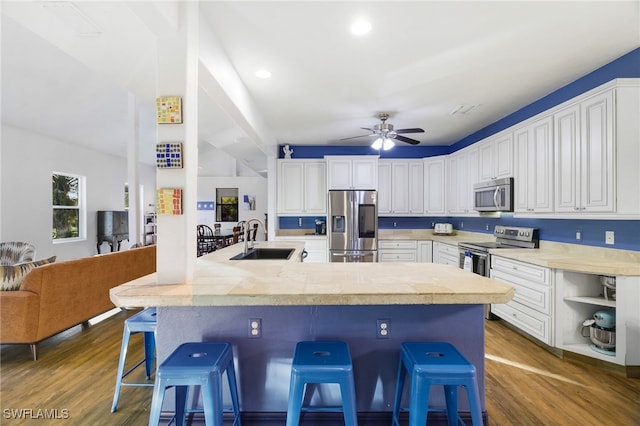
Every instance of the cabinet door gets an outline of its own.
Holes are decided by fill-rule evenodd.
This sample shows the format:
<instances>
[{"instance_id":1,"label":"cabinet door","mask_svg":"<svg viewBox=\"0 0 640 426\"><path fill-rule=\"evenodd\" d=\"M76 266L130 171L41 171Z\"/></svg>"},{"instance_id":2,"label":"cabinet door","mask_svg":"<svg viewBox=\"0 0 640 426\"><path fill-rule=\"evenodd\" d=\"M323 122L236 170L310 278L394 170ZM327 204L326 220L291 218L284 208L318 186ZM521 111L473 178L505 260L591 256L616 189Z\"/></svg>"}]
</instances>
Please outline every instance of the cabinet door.
<instances>
[{"instance_id":1,"label":"cabinet door","mask_svg":"<svg viewBox=\"0 0 640 426\"><path fill-rule=\"evenodd\" d=\"M298 214L302 212L304 208L303 203L304 167L304 162L292 160L293 161L279 161L278 189L278 214Z\"/></svg>"},{"instance_id":2,"label":"cabinet door","mask_svg":"<svg viewBox=\"0 0 640 426\"><path fill-rule=\"evenodd\" d=\"M478 166L479 181L485 181L489 180L494 179L494 152L493 148L494 146L492 140L486 140L479 143L478 146L479 164L478 162L479 168Z\"/></svg>"},{"instance_id":3,"label":"cabinet door","mask_svg":"<svg viewBox=\"0 0 640 426\"><path fill-rule=\"evenodd\" d=\"M328 189L352 189L352 160L348 159L327 159L328 177Z\"/></svg>"},{"instance_id":4,"label":"cabinet door","mask_svg":"<svg viewBox=\"0 0 640 426\"><path fill-rule=\"evenodd\" d=\"M424 200L425 204L425 213L429 215L446 214L445 199L445 190L446 184L445 177L446 173L445 160L445 156L440 156L427 159L424 162L425 190Z\"/></svg>"},{"instance_id":5,"label":"cabinet door","mask_svg":"<svg viewBox=\"0 0 640 426\"><path fill-rule=\"evenodd\" d=\"M424 166L422 161L412 161L408 163L409 169L409 175L408 179L409 185L409 213L421 215L424 214Z\"/></svg>"},{"instance_id":6,"label":"cabinet door","mask_svg":"<svg viewBox=\"0 0 640 426\"><path fill-rule=\"evenodd\" d=\"M377 173L378 169L377 164L378 163L377 158L370 158L366 159L354 159L352 165L352 170L353 174L352 179L353 188L355 189L376 190L378 186L378 178Z\"/></svg>"},{"instance_id":7,"label":"cabinet door","mask_svg":"<svg viewBox=\"0 0 640 426\"><path fill-rule=\"evenodd\" d=\"M531 213L536 212L553 212L553 156L552 117L547 117L515 131L514 135L515 155L515 200L514 211L519 212Z\"/></svg>"},{"instance_id":8,"label":"cabinet door","mask_svg":"<svg viewBox=\"0 0 640 426\"><path fill-rule=\"evenodd\" d=\"M392 193L392 173L391 175L392 161L380 160L378 164L378 214L383 215L392 214L392 205L391 201Z\"/></svg>"},{"instance_id":9,"label":"cabinet door","mask_svg":"<svg viewBox=\"0 0 640 426\"><path fill-rule=\"evenodd\" d=\"M466 199L467 193L466 186L468 181L467 174L467 159L466 152L460 151L450 156L449 161L449 165L448 194L447 198L448 206L448 212L451 214L463 214L468 212Z\"/></svg>"},{"instance_id":10,"label":"cabinet door","mask_svg":"<svg viewBox=\"0 0 640 426\"><path fill-rule=\"evenodd\" d=\"M513 147L512 134L508 133L497 138L494 142L493 156L494 162L494 174L495 178L503 178L513 176Z\"/></svg>"},{"instance_id":11,"label":"cabinet door","mask_svg":"<svg viewBox=\"0 0 640 426\"><path fill-rule=\"evenodd\" d=\"M580 157L581 165L581 209L590 212L610 212L615 211L614 198L615 183L613 170L614 162L613 111L613 90L593 97L581 103L581 153Z\"/></svg>"},{"instance_id":12,"label":"cabinet door","mask_svg":"<svg viewBox=\"0 0 640 426\"><path fill-rule=\"evenodd\" d=\"M417 262L426 263L432 263L433 259L433 245L432 241L418 241L417 256Z\"/></svg>"},{"instance_id":13,"label":"cabinet door","mask_svg":"<svg viewBox=\"0 0 640 426\"><path fill-rule=\"evenodd\" d=\"M304 196L304 212L308 214L326 214L327 210L327 192L326 187L327 183L326 172L326 165L324 161L316 161L305 163L304 172L304 190L302 195Z\"/></svg>"},{"instance_id":14,"label":"cabinet door","mask_svg":"<svg viewBox=\"0 0 640 426\"><path fill-rule=\"evenodd\" d=\"M392 191L391 195L392 203L392 210L394 214L409 214L409 188L410 184L409 179L409 175L408 162L404 161L399 162L395 160L392 164Z\"/></svg>"},{"instance_id":15,"label":"cabinet door","mask_svg":"<svg viewBox=\"0 0 640 426\"><path fill-rule=\"evenodd\" d=\"M464 148L467 153L467 183L463 189L465 192L463 208L466 212L476 213L473 207L474 196L473 185L479 182L478 173L479 152L477 147Z\"/></svg>"},{"instance_id":16,"label":"cabinet door","mask_svg":"<svg viewBox=\"0 0 640 426\"><path fill-rule=\"evenodd\" d=\"M580 139L579 116L580 112L579 105L575 105L560 111L554 115L554 128L555 176L555 205L554 207L556 212L573 212L579 210L579 194L578 189L580 176L580 172L578 159L580 158Z\"/></svg>"}]
</instances>

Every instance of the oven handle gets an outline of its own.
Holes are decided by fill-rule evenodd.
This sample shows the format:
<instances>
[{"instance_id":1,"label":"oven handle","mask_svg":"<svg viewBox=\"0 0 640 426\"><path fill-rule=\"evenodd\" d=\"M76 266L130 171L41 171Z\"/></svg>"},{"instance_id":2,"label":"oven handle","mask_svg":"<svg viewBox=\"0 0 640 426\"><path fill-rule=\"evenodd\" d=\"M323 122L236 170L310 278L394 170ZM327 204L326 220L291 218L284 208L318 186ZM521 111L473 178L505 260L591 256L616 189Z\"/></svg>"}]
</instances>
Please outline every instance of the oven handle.
<instances>
[{"instance_id":1,"label":"oven handle","mask_svg":"<svg viewBox=\"0 0 640 426\"><path fill-rule=\"evenodd\" d=\"M489 257L489 253L487 252L483 252L472 249L464 248L459 248L459 252L462 256L466 254L466 252L470 252L472 255L487 259Z\"/></svg>"}]
</instances>

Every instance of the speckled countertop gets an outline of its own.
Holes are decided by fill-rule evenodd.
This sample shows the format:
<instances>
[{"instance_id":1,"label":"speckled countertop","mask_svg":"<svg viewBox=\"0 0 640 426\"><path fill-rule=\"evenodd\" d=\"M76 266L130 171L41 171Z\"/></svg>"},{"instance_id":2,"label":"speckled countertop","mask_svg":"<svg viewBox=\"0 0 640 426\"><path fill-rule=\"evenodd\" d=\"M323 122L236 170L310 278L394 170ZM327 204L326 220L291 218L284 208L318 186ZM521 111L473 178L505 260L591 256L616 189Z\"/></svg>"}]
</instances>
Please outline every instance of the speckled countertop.
<instances>
[{"instance_id":1,"label":"speckled countertop","mask_svg":"<svg viewBox=\"0 0 640 426\"><path fill-rule=\"evenodd\" d=\"M118 306L217 306L354 305L433 304L470 304L505 303L513 297L514 291L512 287L498 281L476 275L452 266L427 263L302 263L295 261L304 244L292 241L258 242L257 247L296 247L296 252L291 260L251 260L233 261L228 259L239 252L240 245L232 246L201 257L197 261L196 270L192 282L175 284L157 284L156 273L114 288L110 292L111 300Z\"/></svg>"},{"instance_id":2,"label":"speckled countertop","mask_svg":"<svg viewBox=\"0 0 640 426\"><path fill-rule=\"evenodd\" d=\"M605 275L640 276L640 252L553 242L541 241L539 249L490 249L491 254L550 268ZM400 239L431 240L456 245L461 242L472 242L495 241L495 237L490 234L456 231L454 235L446 236L436 235L430 230L379 230L379 240L396 240Z\"/></svg>"}]
</instances>

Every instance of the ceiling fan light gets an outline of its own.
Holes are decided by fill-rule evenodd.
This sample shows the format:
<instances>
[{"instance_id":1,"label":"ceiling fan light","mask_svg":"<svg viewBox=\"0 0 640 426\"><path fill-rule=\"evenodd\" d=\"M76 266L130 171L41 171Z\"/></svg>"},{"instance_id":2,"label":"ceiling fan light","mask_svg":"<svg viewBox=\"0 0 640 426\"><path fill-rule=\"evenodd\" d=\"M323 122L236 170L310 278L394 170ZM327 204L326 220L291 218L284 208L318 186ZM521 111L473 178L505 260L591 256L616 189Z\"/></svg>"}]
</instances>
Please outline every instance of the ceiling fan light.
<instances>
[{"instance_id":1,"label":"ceiling fan light","mask_svg":"<svg viewBox=\"0 0 640 426\"><path fill-rule=\"evenodd\" d=\"M380 150L382 148L383 144L383 139L379 137L375 139L375 140L370 147L376 150Z\"/></svg>"},{"instance_id":2,"label":"ceiling fan light","mask_svg":"<svg viewBox=\"0 0 640 426\"><path fill-rule=\"evenodd\" d=\"M394 147L395 146L395 142L391 139L389 138L385 138L384 141L383 150L388 150Z\"/></svg>"}]
</instances>

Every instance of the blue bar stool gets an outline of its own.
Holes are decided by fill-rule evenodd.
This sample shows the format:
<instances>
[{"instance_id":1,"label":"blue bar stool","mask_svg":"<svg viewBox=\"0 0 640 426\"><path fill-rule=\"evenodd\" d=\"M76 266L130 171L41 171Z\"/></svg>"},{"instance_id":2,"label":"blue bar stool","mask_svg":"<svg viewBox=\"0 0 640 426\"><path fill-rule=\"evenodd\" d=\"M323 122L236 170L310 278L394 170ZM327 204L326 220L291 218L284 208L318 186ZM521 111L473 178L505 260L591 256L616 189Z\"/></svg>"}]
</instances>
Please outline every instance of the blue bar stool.
<instances>
[{"instance_id":1,"label":"blue bar stool","mask_svg":"<svg viewBox=\"0 0 640 426\"><path fill-rule=\"evenodd\" d=\"M290 384L286 426L298 426L301 411L343 411L345 426L357 426L357 417L355 391L352 363L348 346L345 342L337 341L305 341L297 343L293 357ZM338 383L340 387L343 407L315 407L303 406L305 387L307 383Z\"/></svg>"},{"instance_id":2,"label":"blue bar stool","mask_svg":"<svg viewBox=\"0 0 640 426\"><path fill-rule=\"evenodd\" d=\"M149 426L154 426L159 424L163 401L166 388L175 386L176 425L183 425L186 412L187 392L190 386L200 385L206 425L223 426L223 402L222 374L226 372L232 401L232 410L234 414L234 425L240 426L240 411L232 347L229 343L217 342L203 342L201 343L185 343L179 346L158 368L150 412Z\"/></svg>"},{"instance_id":3,"label":"blue bar stool","mask_svg":"<svg viewBox=\"0 0 640 426\"><path fill-rule=\"evenodd\" d=\"M449 426L458 425L459 421L464 423L458 414L458 400L457 387L462 386L466 388L472 419L473 426L482 426L482 417L480 399L478 391L475 367L451 344L443 342L406 342L401 345L401 349L393 412L393 426L399 426L399 415L406 374L410 374L409 415L409 426L424 426L427 420L430 389L431 385L444 385L448 422Z\"/></svg>"},{"instance_id":4,"label":"blue bar stool","mask_svg":"<svg viewBox=\"0 0 640 426\"><path fill-rule=\"evenodd\" d=\"M150 379L155 357L155 334L157 326L156 313L156 307L145 309L125 320L118 368L114 395L111 412L116 412L120 391L122 386L154 386L153 382L149 383L131 382L124 382L124 379L139 366L144 363L146 371L146 380ZM130 335L144 333L144 344L145 358L132 367L126 373L124 371Z\"/></svg>"}]
</instances>

